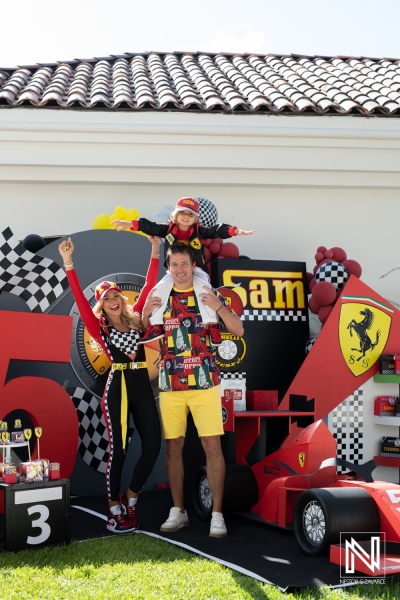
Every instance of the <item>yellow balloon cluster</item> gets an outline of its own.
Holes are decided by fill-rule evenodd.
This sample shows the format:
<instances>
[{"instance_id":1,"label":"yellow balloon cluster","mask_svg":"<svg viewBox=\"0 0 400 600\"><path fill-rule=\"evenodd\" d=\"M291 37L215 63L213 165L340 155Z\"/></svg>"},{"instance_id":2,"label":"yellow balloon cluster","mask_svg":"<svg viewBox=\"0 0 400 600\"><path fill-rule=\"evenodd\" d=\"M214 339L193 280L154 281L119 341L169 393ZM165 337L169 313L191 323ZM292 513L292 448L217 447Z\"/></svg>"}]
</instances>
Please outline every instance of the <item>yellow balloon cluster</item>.
<instances>
[{"instance_id":1,"label":"yellow balloon cluster","mask_svg":"<svg viewBox=\"0 0 400 600\"><path fill-rule=\"evenodd\" d=\"M116 220L120 220L131 221L139 219L141 213L135 208L126 209L122 206L116 206L112 214L103 213L96 216L93 222L92 227L94 229L112 229L112 221ZM146 234L139 231L132 232L147 237Z\"/></svg>"}]
</instances>

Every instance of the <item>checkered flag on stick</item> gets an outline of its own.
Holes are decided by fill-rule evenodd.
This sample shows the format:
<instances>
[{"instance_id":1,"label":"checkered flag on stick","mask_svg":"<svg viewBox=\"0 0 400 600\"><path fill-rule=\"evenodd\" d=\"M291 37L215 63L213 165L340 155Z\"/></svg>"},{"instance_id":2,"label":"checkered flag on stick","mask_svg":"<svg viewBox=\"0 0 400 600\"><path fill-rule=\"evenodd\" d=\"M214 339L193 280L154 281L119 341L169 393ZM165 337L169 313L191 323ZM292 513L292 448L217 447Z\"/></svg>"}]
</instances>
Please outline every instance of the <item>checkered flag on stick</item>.
<instances>
[{"instance_id":1,"label":"checkered flag on stick","mask_svg":"<svg viewBox=\"0 0 400 600\"><path fill-rule=\"evenodd\" d=\"M15 237L9 227L0 234L0 290L21 297L26 303L32 312L43 313L62 295L69 286L65 272L58 264L50 259L36 255L26 249Z\"/></svg>"}]
</instances>

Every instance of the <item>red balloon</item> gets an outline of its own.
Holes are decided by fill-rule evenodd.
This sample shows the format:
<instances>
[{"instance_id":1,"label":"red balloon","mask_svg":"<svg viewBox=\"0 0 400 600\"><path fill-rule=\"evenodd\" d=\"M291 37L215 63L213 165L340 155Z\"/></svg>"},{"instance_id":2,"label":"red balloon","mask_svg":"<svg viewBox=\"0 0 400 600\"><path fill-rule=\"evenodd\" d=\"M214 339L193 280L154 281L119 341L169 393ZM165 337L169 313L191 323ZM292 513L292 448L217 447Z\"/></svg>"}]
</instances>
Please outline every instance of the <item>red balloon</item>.
<instances>
[{"instance_id":1,"label":"red balloon","mask_svg":"<svg viewBox=\"0 0 400 600\"><path fill-rule=\"evenodd\" d=\"M226 242L221 246L220 251L218 256L221 257L233 259L237 259L238 258L240 253L238 248L235 243L230 242Z\"/></svg>"},{"instance_id":2,"label":"red balloon","mask_svg":"<svg viewBox=\"0 0 400 600\"><path fill-rule=\"evenodd\" d=\"M326 258L320 262L317 266L317 268L321 267L324 264L328 262L332 262L332 258Z\"/></svg>"},{"instance_id":3,"label":"red balloon","mask_svg":"<svg viewBox=\"0 0 400 600\"><path fill-rule=\"evenodd\" d=\"M202 240L202 244L207 247L212 243L212 239L210 238L208 239Z\"/></svg>"},{"instance_id":4,"label":"red balloon","mask_svg":"<svg viewBox=\"0 0 400 600\"><path fill-rule=\"evenodd\" d=\"M330 249L333 253L333 257L334 261L342 263L345 259L346 261L347 255L346 253L342 248L338 247L333 247Z\"/></svg>"},{"instance_id":5,"label":"red balloon","mask_svg":"<svg viewBox=\"0 0 400 600\"><path fill-rule=\"evenodd\" d=\"M207 247L205 247L204 250L204 255L205 261L206 263L210 261L211 257L211 253Z\"/></svg>"},{"instance_id":6,"label":"red balloon","mask_svg":"<svg viewBox=\"0 0 400 600\"><path fill-rule=\"evenodd\" d=\"M218 243L221 247L223 245L224 241L224 240L220 238L217 238L213 239L213 243L214 242Z\"/></svg>"},{"instance_id":7,"label":"red balloon","mask_svg":"<svg viewBox=\"0 0 400 600\"><path fill-rule=\"evenodd\" d=\"M213 240L211 244L210 244L208 248L211 254L218 254L220 250L220 244L215 240Z\"/></svg>"},{"instance_id":8,"label":"red balloon","mask_svg":"<svg viewBox=\"0 0 400 600\"><path fill-rule=\"evenodd\" d=\"M319 252L323 253L328 249L324 246L321 246L317 248L317 252Z\"/></svg>"},{"instance_id":9,"label":"red balloon","mask_svg":"<svg viewBox=\"0 0 400 600\"><path fill-rule=\"evenodd\" d=\"M315 314L319 314L318 313L321 307L313 298L312 296L309 300L309 310Z\"/></svg>"},{"instance_id":10,"label":"red balloon","mask_svg":"<svg viewBox=\"0 0 400 600\"><path fill-rule=\"evenodd\" d=\"M360 277L362 273L362 269L360 264L356 261L349 259L342 261L343 265L346 269L349 275L354 275L358 278Z\"/></svg>"},{"instance_id":11,"label":"red balloon","mask_svg":"<svg viewBox=\"0 0 400 600\"><path fill-rule=\"evenodd\" d=\"M327 306L322 306L318 312L318 317L322 324L324 324L329 316L332 310L333 310L333 306L331 305Z\"/></svg>"},{"instance_id":12,"label":"red balloon","mask_svg":"<svg viewBox=\"0 0 400 600\"><path fill-rule=\"evenodd\" d=\"M325 250L324 255L324 257L328 259L332 259L333 257L333 252L330 250Z\"/></svg>"},{"instance_id":13,"label":"red balloon","mask_svg":"<svg viewBox=\"0 0 400 600\"><path fill-rule=\"evenodd\" d=\"M311 293L313 289L316 284L316 280L314 276L310 281L308 285L309 291L309 293Z\"/></svg>"},{"instance_id":14,"label":"red balloon","mask_svg":"<svg viewBox=\"0 0 400 600\"><path fill-rule=\"evenodd\" d=\"M157 490L159 490L159 491L167 489L168 487L167 483L163 482L161 482L157 484Z\"/></svg>"},{"instance_id":15,"label":"red balloon","mask_svg":"<svg viewBox=\"0 0 400 600\"><path fill-rule=\"evenodd\" d=\"M334 286L329 282L317 282L312 291L312 298L321 306L327 306L332 304L336 299L336 290Z\"/></svg>"},{"instance_id":16,"label":"red balloon","mask_svg":"<svg viewBox=\"0 0 400 600\"><path fill-rule=\"evenodd\" d=\"M324 254L321 252L317 252L315 255L315 259L317 264L319 264L324 258Z\"/></svg>"},{"instance_id":17,"label":"red balloon","mask_svg":"<svg viewBox=\"0 0 400 600\"><path fill-rule=\"evenodd\" d=\"M309 272L306 272L306 274L307 282L310 283L310 281L314 278L314 274Z\"/></svg>"}]
</instances>

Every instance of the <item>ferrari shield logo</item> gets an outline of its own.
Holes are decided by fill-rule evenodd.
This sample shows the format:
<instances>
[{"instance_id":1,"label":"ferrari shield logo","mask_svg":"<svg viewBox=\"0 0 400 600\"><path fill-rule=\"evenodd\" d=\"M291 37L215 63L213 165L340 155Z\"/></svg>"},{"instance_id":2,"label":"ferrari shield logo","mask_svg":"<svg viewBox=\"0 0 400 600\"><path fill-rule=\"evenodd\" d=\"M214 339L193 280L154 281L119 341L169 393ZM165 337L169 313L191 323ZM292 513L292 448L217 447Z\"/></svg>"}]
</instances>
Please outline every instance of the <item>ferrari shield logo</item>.
<instances>
[{"instance_id":1,"label":"ferrari shield logo","mask_svg":"<svg viewBox=\"0 0 400 600\"><path fill-rule=\"evenodd\" d=\"M190 244L195 250L199 250L201 247L201 243L199 239L197 237L190 242Z\"/></svg>"},{"instance_id":2,"label":"ferrari shield logo","mask_svg":"<svg viewBox=\"0 0 400 600\"><path fill-rule=\"evenodd\" d=\"M302 452L298 454L299 463L302 468L304 467L305 461L305 454L306 453Z\"/></svg>"},{"instance_id":3,"label":"ferrari shield logo","mask_svg":"<svg viewBox=\"0 0 400 600\"><path fill-rule=\"evenodd\" d=\"M339 322L339 341L342 354L347 365L355 377L362 375L376 363L384 349L389 336L393 309L371 298L355 298L343 296ZM346 301L347 300L361 300L359 301Z\"/></svg>"},{"instance_id":4,"label":"ferrari shield logo","mask_svg":"<svg viewBox=\"0 0 400 600\"><path fill-rule=\"evenodd\" d=\"M26 440L30 440L32 435L32 430L30 429L24 429L24 436Z\"/></svg>"},{"instance_id":5,"label":"ferrari shield logo","mask_svg":"<svg viewBox=\"0 0 400 600\"><path fill-rule=\"evenodd\" d=\"M1 434L1 439L4 444L8 443L9 439L9 432L7 431L2 431Z\"/></svg>"},{"instance_id":6,"label":"ferrari shield logo","mask_svg":"<svg viewBox=\"0 0 400 600\"><path fill-rule=\"evenodd\" d=\"M35 427L35 434L37 438L40 438L42 434L42 428L40 427Z\"/></svg>"}]
</instances>

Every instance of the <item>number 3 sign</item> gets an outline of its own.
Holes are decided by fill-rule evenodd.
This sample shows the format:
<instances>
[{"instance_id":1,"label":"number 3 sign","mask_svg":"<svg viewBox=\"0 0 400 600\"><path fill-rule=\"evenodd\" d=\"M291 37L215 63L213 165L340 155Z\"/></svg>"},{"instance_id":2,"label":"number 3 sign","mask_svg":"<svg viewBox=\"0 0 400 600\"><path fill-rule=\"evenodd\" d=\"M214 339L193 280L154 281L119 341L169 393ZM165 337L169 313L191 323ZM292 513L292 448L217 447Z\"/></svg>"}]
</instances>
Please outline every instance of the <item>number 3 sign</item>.
<instances>
[{"instance_id":1,"label":"number 3 sign","mask_svg":"<svg viewBox=\"0 0 400 600\"><path fill-rule=\"evenodd\" d=\"M34 427L41 426L45 434L41 439L41 455L61 464L61 477L68 478L73 470L78 444L78 420L75 408L66 390L58 383L50 379L29 376L19 377L5 383L10 360L54 362L68 363L70 358L70 350L72 326L72 318L64 316L26 313L0 310L0 329L4 343L0 344L0 421L13 410L20 409L28 414ZM0 494L0 511L2 511L3 494ZM31 458L35 458L37 454L36 449Z\"/></svg>"},{"instance_id":2,"label":"number 3 sign","mask_svg":"<svg viewBox=\"0 0 400 600\"><path fill-rule=\"evenodd\" d=\"M0 489L3 489L5 496L5 551L16 551L24 549L64 543L68 543L70 539L69 514L69 480L63 480L40 483L10 485L0 484Z\"/></svg>"}]
</instances>

